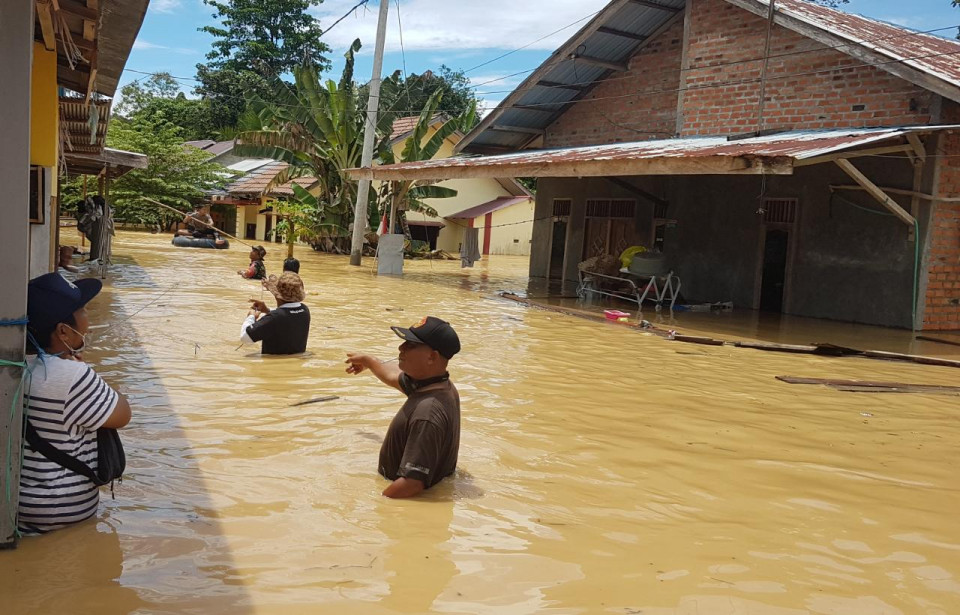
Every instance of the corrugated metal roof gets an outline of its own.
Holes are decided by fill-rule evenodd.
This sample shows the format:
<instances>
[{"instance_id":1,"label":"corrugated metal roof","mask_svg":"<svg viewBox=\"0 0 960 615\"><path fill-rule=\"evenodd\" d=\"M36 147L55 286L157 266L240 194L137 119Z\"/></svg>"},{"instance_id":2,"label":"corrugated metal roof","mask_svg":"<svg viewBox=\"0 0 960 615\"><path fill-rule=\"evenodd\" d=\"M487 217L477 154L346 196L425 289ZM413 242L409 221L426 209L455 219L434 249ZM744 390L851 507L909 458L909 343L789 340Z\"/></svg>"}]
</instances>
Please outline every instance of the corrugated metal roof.
<instances>
[{"instance_id":1,"label":"corrugated metal roof","mask_svg":"<svg viewBox=\"0 0 960 615\"><path fill-rule=\"evenodd\" d=\"M490 147L521 148L537 137L528 133L492 129L492 125L544 129L567 104L581 97L586 90L560 88L553 84L572 85L590 83L600 80L613 71L609 68L588 62L590 58L624 65L644 44L644 37L650 38L674 20L682 17L685 0L614 0L593 19L556 51L511 94L458 144L457 149ZM623 32L626 36L610 34L613 30ZM519 108L515 105L526 105L534 108Z\"/></svg>"},{"instance_id":2,"label":"corrugated metal roof","mask_svg":"<svg viewBox=\"0 0 960 615\"><path fill-rule=\"evenodd\" d=\"M446 216L448 218L474 218L488 214L520 203L528 202L532 199L529 197L501 197L488 202L465 209Z\"/></svg>"},{"instance_id":3,"label":"corrugated metal roof","mask_svg":"<svg viewBox=\"0 0 960 615\"><path fill-rule=\"evenodd\" d=\"M82 97L67 96L59 98L59 114L60 124L59 128L63 139L64 153L71 153L100 154L104 148L105 140L110 114L110 101L91 101L87 104ZM93 142L91 144L91 106L95 107L97 119Z\"/></svg>"},{"instance_id":4,"label":"corrugated metal roof","mask_svg":"<svg viewBox=\"0 0 960 615\"><path fill-rule=\"evenodd\" d=\"M847 13L801 0L777 0L775 6L778 11L896 60L903 60L905 64L960 87L960 42L934 35L920 33L910 29L863 16ZM769 7L769 0L756 0L760 4Z\"/></svg>"},{"instance_id":5,"label":"corrugated metal roof","mask_svg":"<svg viewBox=\"0 0 960 615\"><path fill-rule=\"evenodd\" d=\"M959 125L820 131L796 131L739 140L716 137L656 140L545 150L532 150L487 157L459 157L381 166L368 170L351 170L351 177L365 175L380 180L421 179L441 180L467 177L493 177L516 176L546 177L694 173L711 174L720 173L715 166L705 165L699 170L677 164L678 160L720 161L730 165L728 173L791 173L795 163L828 154L902 137L908 134L960 129ZM645 161L662 163L655 166L614 164Z\"/></svg>"},{"instance_id":6,"label":"corrugated metal roof","mask_svg":"<svg viewBox=\"0 0 960 615\"><path fill-rule=\"evenodd\" d=\"M529 147L538 137L528 132L497 129L497 125L506 128L546 129L569 104L576 101L613 71L605 67L586 63L582 58L596 58L624 65L646 42L610 34L610 29L652 39L673 20L681 17L686 0L614 0L556 51L458 144L457 151L483 151ZM838 46L838 51L859 57L865 54L874 59L880 68L895 72L901 65L920 72L912 74L922 86L960 102L960 51L960 42L917 32L898 26L814 4L805 0L777 0L777 22L808 36L818 33L826 37L851 42L848 46ZM766 14L770 0L725 0L761 16ZM582 90L562 88L558 85L590 84Z\"/></svg>"},{"instance_id":7,"label":"corrugated metal roof","mask_svg":"<svg viewBox=\"0 0 960 615\"><path fill-rule=\"evenodd\" d=\"M277 162L272 159L264 158L262 159L246 159L236 163L227 166L226 168L232 170L242 172L249 172L270 163Z\"/></svg>"},{"instance_id":8,"label":"corrugated metal roof","mask_svg":"<svg viewBox=\"0 0 960 615\"><path fill-rule=\"evenodd\" d=\"M224 190L228 193L234 195L263 195L267 187L275 177L289 166L283 162L269 160L228 185ZM274 188L268 194L280 196L293 196L291 185L295 183L303 187L307 188L317 181L312 177L301 177Z\"/></svg>"}]
</instances>

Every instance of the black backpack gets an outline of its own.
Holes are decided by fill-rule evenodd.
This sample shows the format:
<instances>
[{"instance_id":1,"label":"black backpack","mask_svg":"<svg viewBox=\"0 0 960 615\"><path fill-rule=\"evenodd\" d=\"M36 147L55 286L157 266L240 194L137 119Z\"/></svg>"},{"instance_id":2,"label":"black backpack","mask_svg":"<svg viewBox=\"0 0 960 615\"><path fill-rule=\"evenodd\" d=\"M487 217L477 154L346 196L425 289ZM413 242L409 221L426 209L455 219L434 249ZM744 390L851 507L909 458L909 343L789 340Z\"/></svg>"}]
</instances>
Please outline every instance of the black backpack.
<instances>
[{"instance_id":1,"label":"black backpack","mask_svg":"<svg viewBox=\"0 0 960 615\"><path fill-rule=\"evenodd\" d=\"M97 487L110 483L112 492L112 481L119 479L122 483L122 475L125 469L125 455L122 444L116 429L108 428L101 428L97 430L97 446L98 456L96 473L84 463L72 456L58 449L42 438L26 417L24 417L26 440L35 451L41 454L49 460L65 468L90 479Z\"/></svg>"}]
</instances>

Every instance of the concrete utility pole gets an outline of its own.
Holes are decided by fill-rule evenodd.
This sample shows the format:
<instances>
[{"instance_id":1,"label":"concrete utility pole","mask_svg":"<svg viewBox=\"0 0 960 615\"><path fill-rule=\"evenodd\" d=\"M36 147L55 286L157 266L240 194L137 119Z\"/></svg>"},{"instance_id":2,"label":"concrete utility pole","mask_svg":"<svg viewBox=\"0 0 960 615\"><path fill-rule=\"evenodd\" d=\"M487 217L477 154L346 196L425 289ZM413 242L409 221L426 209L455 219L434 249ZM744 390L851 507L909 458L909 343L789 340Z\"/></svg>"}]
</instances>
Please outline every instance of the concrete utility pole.
<instances>
[{"instance_id":1,"label":"concrete utility pole","mask_svg":"<svg viewBox=\"0 0 960 615\"><path fill-rule=\"evenodd\" d=\"M0 295L0 321L15 321L25 318L28 275L29 233L28 207L29 199L31 80L34 19L33 0L1 0L0 6L0 68L0 126L4 126L4 138L0 140L0 183L4 188L4 198L0 200L0 258L7 268L3 291ZM20 367L0 366L0 548L16 547L16 513L19 498L20 458L23 413L17 397L23 371ZM25 326L0 326L0 360L18 363L24 360Z\"/></svg>"},{"instance_id":2,"label":"concrete utility pole","mask_svg":"<svg viewBox=\"0 0 960 615\"><path fill-rule=\"evenodd\" d=\"M361 168L367 168L372 165L373 151L377 123L384 47L389 4L389 0L381 0L380 6L372 76L369 95L362 153ZM358 188L351 248L350 264L356 266L361 264L365 230L367 222L367 206L368 196L371 180L367 179L361 179L358 184Z\"/></svg>"}]
</instances>

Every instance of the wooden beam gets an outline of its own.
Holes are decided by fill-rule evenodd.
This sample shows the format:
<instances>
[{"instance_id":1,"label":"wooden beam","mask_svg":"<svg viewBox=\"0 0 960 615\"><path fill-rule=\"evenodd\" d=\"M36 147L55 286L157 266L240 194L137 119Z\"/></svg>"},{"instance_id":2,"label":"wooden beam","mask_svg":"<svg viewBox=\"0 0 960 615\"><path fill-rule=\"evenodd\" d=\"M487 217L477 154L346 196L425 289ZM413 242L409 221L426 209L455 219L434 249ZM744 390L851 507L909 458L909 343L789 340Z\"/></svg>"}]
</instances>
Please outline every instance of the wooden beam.
<instances>
[{"instance_id":1,"label":"wooden beam","mask_svg":"<svg viewBox=\"0 0 960 615\"><path fill-rule=\"evenodd\" d=\"M604 177L604 179L634 194L643 198L657 206L665 207L669 207L669 202L653 194L634 185L628 181L618 177Z\"/></svg>"},{"instance_id":2,"label":"wooden beam","mask_svg":"<svg viewBox=\"0 0 960 615\"><path fill-rule=\"evenodd\" d=\"M553 106L566 104L562 102L552 102L550 103L545 103L541 105L525 105L521 104L511 105L511 108L550 114L554 114L555 109L544 108L548 105L553 105Z\"/></svg>"},{"instance_id":3,"label":"wooden beam","mask_svg":"<svg viewBox=\"0 0 960 615\"><path fill-rule=\"evenodd\" d=\"M85 20L83 26L83 39L87 41L96 41L96 32L99 22L98 20ZM98 13L99 15L99 0L86 0L86 7Z\"/></svg>"},{"instance_id":4,"label":"wooden beam","mask_svg":"<svg viewBox=\"0 0 960 615\"><path fill-rule=\"evenodd\" d=\"M52 6L49 0L36 0L36 15L41 27L41 32L45 48L49 51L56 51L57 47L57 39L54 27Z\"/></svg>"},{"instance_id":5,"label":"wooden beam","mask_svg":"<svg viewBox=\"0 0 960 615\"><path fill-rule=\"evenodd\" d=\"M87 89L85 99L85 103L89 104L91 97L95 90L95 86L98 70L98 53L96 49L94 49L91 54L89 65L89 77L87 83Z\"/></svg>"},{"instance_id":6,"label":"wooden beam","mask_svg":"<svg viewBox=\"0 0 960 615\"><path fill-rule=\"evenodd\" d=\"M841 152L799 160L795 164L796 167L808 166L822 163L835 161L841 159L846 159L869 156L874 156L905 152L912 150L912 146L905 144L898 145L859 150Z\"/></svg>"},{"instance_id":7,"label":"wooden beam","mask_svg":"<svg viewBox=\"0 0 960 615\"><path fill-rule=\"evenodd\" d=\"M555 51L509 95L455 146L455 152L460 152L467 148L474 138L481 133L490 125L496 122L503 113L511 108L519 108L516 104L527 92L534 85L554 68L563 62L568 60L571 53L575 53L580 46L604 24L605 20L629 4L630 0L613 0L563 45Z\"/></svg>"},{"instance_id":8,"label":"wooden beam","mask_svg":"<svg viewBox=\"0 0 960 615\"><path fill-rule=\"evenodd\" d=\"M552 81L544 80L539 80L536 85L550 88L563 89L567 89L577 91L581 91L587 88L588 86L577 84L566 84Z\"/></svg>"},{"instance_id":9,"label":"wooden beam","mask_svg":"<svg viewBox=\"0 0 960 615\"><path fill-rule=\"evenodd\" d=\"M707 157L673 157L639 158L616 160L565 160L553 158L548 159L512 160L508 163L463 164L467 161L456 161L452 164L423 166L408 167L388 165L365 169L348 169L349 176L354 179L391 180L437 180L508 177L601 177L647 175L790 175L793 171L789 158L777 158L756 160L743 156L711 156Z\"/></svg>"},{"instance_id":10,"label":"wooden beam","mask_svg":"<svg viewBox=\"0 0 960 615\"><path fill-rule=\"evenodd\" d=\"M834 162L849 175L872 196L882 204L902 221L906 224L912 227L915 225L916 220L880 188L871 181L848 160L844 159L837 159Z\"/></svg>"},{"instance_id":11,"label":"wooden beam","mask_svg":"<svg viewBox=\"0 0 960 615\"><path fill-rule=\"evenodd\" d=\"M922 162L926 160L926 149L920 137L915 133L907 133L906 138L912 147L914 155Z\"/></svg>"},{"instance_id":12,"label":"wooden beam","mask_svg":"<svg viewBox=\"0 0 960 615\"><path fill-rule=\"evenodd\" d=\"M605 26L598 28L597 32L605 34L639 41L643 41L647 39L646 35L624 31L609 27Z\"/></svg>"},{"instance_id":13,"label":"wooden beam","mask_svg":"<svg viewBox=\"0 0 960 615\"><path fill-rule=\"evenodd\" d=\"M626 63L613 62L589 56L580 56L578 55L573 58L574 61L599 66L610 70L622 72L627 71L628 67Z\"/></svg>"},{"instance_id":14,"label":"wooden beam","mask_svg":"<svg viewBox=\"0 0 960 615\"><path fill-rule=\"evenodd\" d=\"M675 13L683 10L683 8L679 8L670 6L666 6L654 1L650 0L630 0L631 3L636 4L642 6Z\"/></svg>"},{"instance_id":15,"label":"wooden beam","mask_svg":"<svg viewBox=\"0 0 960 615\"><path fill-rule=\"evenodd\" d=\"M73 41L74 45L79 49L84 52L92 52L96 47L95 43L91 40L82 39L78 39L74 38ZM62 43L58 37L57 39L58 49L64 52L66 51Z\"/></svg>"},{"instance_id":16,"label":"wooden beam","mask_svg":"<svg viewBox=\"0 0 960 615\"><path fill-rule=\"evenodd\" d=\"M58 0L59 8L62 12L79 17L86 20L90 20L96 22L99 18L99 11L88 7L87 5L76 0Z\"/></svg>"},{"instance_id":17,"label":"wooden beam","mask_svg":"<svg viewBox=\"0 0 960 615\"><path fill-rule=\"evenodd\" d=\"M888 193L910 196L915 196L921 199L933 202L960 202L960 197L943 197L935 196L921 192L910 190L886 187L881 187L881 189ZM864 190L863 186L855 185L829 185L830 190Z\"/></svg>"},{"instance_id":18,"label":"wooden beam","mask_svg":"<svg viewBox=\"0 0 960 615\"><path fill-rule=\"evenodd\" d=\"M540 136L544 135L545 131L544 129L525 127L508 125L498 124L493 124L490 129L497 131L517 133L528 134Z\"/></svg>"}]
</instances>

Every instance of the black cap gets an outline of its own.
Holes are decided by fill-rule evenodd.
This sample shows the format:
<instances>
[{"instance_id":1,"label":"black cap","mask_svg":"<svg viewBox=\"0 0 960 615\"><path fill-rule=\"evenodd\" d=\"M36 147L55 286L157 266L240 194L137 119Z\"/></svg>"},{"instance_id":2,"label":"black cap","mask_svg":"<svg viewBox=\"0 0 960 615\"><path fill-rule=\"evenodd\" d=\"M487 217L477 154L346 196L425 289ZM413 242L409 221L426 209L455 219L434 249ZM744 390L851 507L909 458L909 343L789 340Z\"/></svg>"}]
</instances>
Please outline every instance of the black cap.
<instances>
[{"instance_id":1,"label":"black cap","mask_svg":"<svg viewBox=\"0 0 960 615\"><path fill-rule=\"evenodd\" d=\"M28 302L27 313L30 327L35 333L43 335L54 329L57 324L69 320L73 313L84 307L89 301L99 293L103 283L97 279L81 279L72 284L57 273L47 273L31 280L28 285Z\"/></svg>"},{"instance_id":2,"label":"black cap","mask_svg":"<svg viewBox=\"0 0 960 615\"><path fill-rule=\"evenodd\" d=\"M395 327L390 327L400 338L412 342L425 344L435 350L446 359L450 359L461 350L461 345L457 334L449 323L435 317L429 316L424 318L417 324L409 328Z\"/></svg>"}]
</instances>

